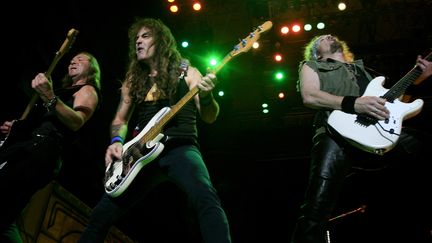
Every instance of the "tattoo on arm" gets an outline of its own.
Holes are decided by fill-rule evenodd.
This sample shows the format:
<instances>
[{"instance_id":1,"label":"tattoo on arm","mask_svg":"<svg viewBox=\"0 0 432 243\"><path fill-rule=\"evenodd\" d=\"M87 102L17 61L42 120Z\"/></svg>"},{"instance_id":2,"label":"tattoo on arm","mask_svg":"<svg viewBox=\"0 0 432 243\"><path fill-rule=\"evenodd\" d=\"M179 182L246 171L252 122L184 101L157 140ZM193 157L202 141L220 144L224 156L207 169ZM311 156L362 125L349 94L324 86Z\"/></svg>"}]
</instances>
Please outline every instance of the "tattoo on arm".
<instances>
[{"instance_id":1,"label":"tattoo on arm","mask_svg":"<svg viewBox=\"0 0 432 243\"><path fill-rule=\"evenodd\" d=\"M112 125L111 128L111 137L120 136L121 136L120 131L122 126L120 125Z\"/></svg>"}]
</instances>

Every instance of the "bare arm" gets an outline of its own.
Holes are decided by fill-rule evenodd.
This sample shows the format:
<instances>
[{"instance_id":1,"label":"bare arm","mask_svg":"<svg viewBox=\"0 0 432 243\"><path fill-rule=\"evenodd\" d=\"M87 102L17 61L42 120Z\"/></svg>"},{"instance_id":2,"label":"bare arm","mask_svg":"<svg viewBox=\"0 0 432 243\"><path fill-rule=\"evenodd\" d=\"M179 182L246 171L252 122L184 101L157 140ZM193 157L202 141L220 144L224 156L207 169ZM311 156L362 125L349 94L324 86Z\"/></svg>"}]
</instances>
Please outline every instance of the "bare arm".
<instances>
[{"instance_id":1,"label":"bare arm","mask_svg":"<svg viewBox=\"0 0 432 243\"><path fill-rule=\"evenodd\" d=\"M303 102L304 105L310 108L316 109L321 108L337 109L341 109L341 103L344 96L336 96L326 92L320 90L320 81L317 73L313 69L306 65L303 65L300 72L300 89Z\"/></svg>"},{"instance_id":2,"label":"bare arm","mask_svg":"<svg viewBox=\"0 0 432 243\"><path fill-rule=\"evenodd\" d=\"M300 90L304 105L311 108L316 109L324 108L331 109L337 109L341 110L343 108L341 106L344 96L337 96L324 91L320 90L320 81L317 73L311 68L307 65L303 65L300 72ZM386 101L380 97L370 96L363 96L356 99L354 106L354 110L358 113L364 113L375 117L378 119L384 119L388 117L389 113L388 109L384 106Z\"/></svg>"},{"instance_id":3,"label":"bare arm","mask_svg":"<svg viewBox=\"0 0 432 243\"><path fill-rule=\"evenodd\" d=\"M219 113L219 105L213 96L212 91L215 87L216 76L214 74L210 73L203 77L199 71L193 67L188 68L188 75L186 76L186 80L188 84L190 89L197 86L200 90L199 95L194 96L194 100L201 118L205 123L211 123L215 122Z\"/></svg>"},{"instance_id":4,"label":"bare arm","mask_svg":"<svg viewBox=\"0 0 432 243\"><path fill-rule=\"evenodd\" d=\"M129 95L129 88L124 83L121 90L121 96L117 111L111 124L111 138L119 136L124 140L126 137L128 129L128 123L132 115L134 106L133 105L131 99ZM105 162L107 166L113 162L113 159L121 159L122 154L123 150L122 142L115 142L110 145L107 149L105 157Z\"/></svg>"},{"instance_id":5,"label":"bare arm","mask_svg":"<svg viewBox=\"0 0 432 243\"><path fill-rule=\"evenodd\" d=\"M78 91L74 95L74 100L73 107L70 107L58 98L53 108L58 119L66 126L72 130L75 131L79 130L87 121L93 114L97 106L98 102L98 96L96 91L94 87L89 85L83 87ZM32 86L42 99L45 104L55 97L51 82L43 73L39 73L32 81Z\"/></svg>"}]
</instances>

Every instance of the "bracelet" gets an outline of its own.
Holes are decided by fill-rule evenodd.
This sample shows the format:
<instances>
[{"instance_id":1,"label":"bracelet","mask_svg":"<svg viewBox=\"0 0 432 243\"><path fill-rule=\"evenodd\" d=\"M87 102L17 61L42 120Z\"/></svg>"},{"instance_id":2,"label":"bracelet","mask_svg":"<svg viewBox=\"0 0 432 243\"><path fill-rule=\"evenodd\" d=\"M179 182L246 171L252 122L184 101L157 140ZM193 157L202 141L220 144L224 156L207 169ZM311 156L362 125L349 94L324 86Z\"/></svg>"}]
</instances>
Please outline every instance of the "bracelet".
<instances>
[{"instance_id":1,"label":"bracelet","mask_svg":"<svg viewBox=\"0 0 432 243\"><path fill-rule=\"evenodd\" d=\"M111 144L118 142L120 142L123 146L124 142L124 139L123 138L119 136L116 136L111 139Z\"/></svg>"},{"instance_id":2,"label":"bracelet","mask_svg":"<svg viewBox=\"0 0 432 243\"><path fill-rule=\"evenodd\" d=\"M211 92L210 94L202 98L200 96L200 105L203 106L207 106L211 104L213 100L213 96Z\"/></svg>"},{"instance_id":3,"label":"bracelet","mask_svg":"<svg viewBox=\"0 0 432 243\"><path fill-rule=\"evenodd\" d=\"M358 97L356 96L344 96L344 97L341 103L341 109L342 111L347 113L354 114L356 113L354 108L355 102Z\"/></svg>"},{"instance_id":4,"label":"bracelet","mask_svg":"<svg viewBox=\"0 0 432 243\"><path fill-rule=\"evenodd\" d=\"M55 96L53 98L48 101L48 102L43 104L44 107L49 111L50 111L54 110L58 100L58 98L59 97Z\"/></svg>"}]
</instances>

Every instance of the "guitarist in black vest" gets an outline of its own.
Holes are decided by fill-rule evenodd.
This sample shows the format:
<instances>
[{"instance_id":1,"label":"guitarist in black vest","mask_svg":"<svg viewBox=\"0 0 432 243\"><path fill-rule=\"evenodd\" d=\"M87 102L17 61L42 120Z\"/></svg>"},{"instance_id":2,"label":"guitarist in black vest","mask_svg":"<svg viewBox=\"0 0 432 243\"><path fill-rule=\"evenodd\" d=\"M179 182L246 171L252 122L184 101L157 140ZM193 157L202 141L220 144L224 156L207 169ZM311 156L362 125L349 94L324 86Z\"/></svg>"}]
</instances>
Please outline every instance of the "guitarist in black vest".
<instances>
[{"instance_id":1,"label":"guitarist in black vest","mask_svg":"<svg viewBox=\"0 0 432 243\"><path fill-rule=\"evenodd\" d=\"M111 143L106 152L105 161L107 168L123 157L123 146L129 144L133 139L125 144L127 137L128 123L135 109L138 127L134 139L146 137L146 133L140 135L146 126L152 126L152 120L162 108L174 105L191 90L198 87L200 93L192 97L177 114L165 125L161 133L165 136L160 140L165 146L161 153L145 167L141 170L132 183L122 195L115 197L105 194L94 209L89 223L79 242L98 243L103 242L111 226L116 222L134 205L141 200L152 187L162 180L168 180L176 184L187 196L188 202L192 206L200 227L203 242L210 243L226 243L231 242L228 221L216 191L211 182L209 173L203 160L197 141L197 117L201 118L204 122L213 123L217 118L219 111L219 106L211 93L215 86L216 76L212 74L208 74L203 77L197 69L189 65L182 58L176 46L176 41L168 27L159 20L148 18L138 18L129 29L129 63L127 72L121 88L121 98L118 108L111 125ZM145 146L137 146L132 152L132 159L146 156ZM151 175L153 171L161 174L153 180ZM124 168L130 163L128 159L123 161Z\"/></svg>"},{"instance_id":2,"label":"guitarist in black vest","mask_svg":"<svg viewBox=\"0 0 432 243\"><path fill-rule=\"evenodd\" d=\"M378 120L385 120L392 115L385 105L386 100L377 96L362 96L372 77L365 69L361 60L354 61L353 55L345 42L332 35L322 35L314 38L305 46L304 59L299 68L299 89L304 105L317 110L313 124L314 132L309 181L301 211L300 217L297 222L292 238L292 243L323 243L328 242L327 227L338 201L338 197L341 192L344 181L351 169L357 162L390 159L400 160L409 155L417 155L417 157L408 157L412 160L422 159L420 151L426 152L431 147L419 142L421 137L418 132L403 129L398 143L393 150L381 156L355 148L332 132L327 125L327 120L331 111L338 110L352 114L363 114ZM432 74L432 63L418 56L416 66L420 73L417 83L425 79Z\"/></svg>"},{"instance_id":3,"label":"guitarist in black vest","mask_svg":"<svg viewBox=\"0 0 432 243\"><path fill-rule=\"evenodd\" d=\"M30 84L39 97L28 117L24 120L6 121L1 125L0 131L7 137L0 149L0 190L2 195L0 202L0 242L22 242L14 222L28 203L33 194L53 180L60 170L61 164L61 155L63 148L76 139L78 130L84 126L93 115L98 106L100 87L100 68L98 62L94 56L86 52L81 52L72 58L68 67L68 72L63 79L61 88L54 90L52 81L43 73L37 74Z\"/></svg>"}]
</instances>

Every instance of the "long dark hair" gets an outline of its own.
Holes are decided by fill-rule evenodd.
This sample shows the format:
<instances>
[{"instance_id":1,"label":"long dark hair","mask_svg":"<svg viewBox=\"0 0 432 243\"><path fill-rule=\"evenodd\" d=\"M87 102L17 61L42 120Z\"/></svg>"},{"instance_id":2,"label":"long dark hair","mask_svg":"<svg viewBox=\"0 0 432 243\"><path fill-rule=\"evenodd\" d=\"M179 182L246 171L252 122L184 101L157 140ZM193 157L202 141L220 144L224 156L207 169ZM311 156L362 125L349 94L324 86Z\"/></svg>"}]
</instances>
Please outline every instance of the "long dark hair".
<instances>
[{"instance_id":1,"label":"long dark hair","mask_svg":"<svg viewBox=\"0 0 432 243\"><path fill-rule=\"evenodd\" d=\"M160 97L165 98L174 99L174 95L176 91L179 74L179 67L181 59L180 51L178 51L176 41L170 30L161 20L149 18L136 18L134 23L130 27L128 32L129 42L129 63L125 81L129 88L129 94L132 100L137 103L143 102L151 86L151 82L149 78L150 67L144 63L137 60L136 51L136 37L141 28L145 27L149 29L153 36L154 44L154 60L158 74L154 80L160 92Z\"/></svg>"}]
</instances>

